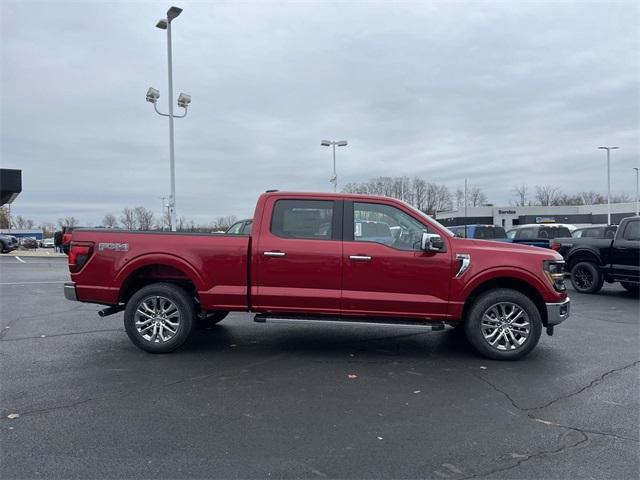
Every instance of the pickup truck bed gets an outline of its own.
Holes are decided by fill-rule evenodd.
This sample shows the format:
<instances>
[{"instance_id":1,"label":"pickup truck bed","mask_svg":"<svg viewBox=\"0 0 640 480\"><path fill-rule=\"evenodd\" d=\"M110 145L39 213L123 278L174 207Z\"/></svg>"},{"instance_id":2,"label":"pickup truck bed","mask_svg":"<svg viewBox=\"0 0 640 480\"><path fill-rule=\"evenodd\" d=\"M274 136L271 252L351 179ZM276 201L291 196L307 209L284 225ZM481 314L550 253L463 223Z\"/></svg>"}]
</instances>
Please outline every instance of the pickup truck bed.
<instances>
[{"instance_id":1,"label":"pickup truck bed","mask_svg":"<svg viewBox=\"0 0 640 480\"><path fill-rule=\"evenodd\" d=\"M155 279L180 283L190 282L197 289L202 308L209 310L246 310L248 306L248 254L250 242L250 236L167 232L113 231L102 229L78 229L73 232L73 244L80 245L98 240L92 247L96 249L93 268L85 270L76 286L78 298L89 298L96 303L111 305L123 303L141 286Z\"/></svg>"}]
</instances>

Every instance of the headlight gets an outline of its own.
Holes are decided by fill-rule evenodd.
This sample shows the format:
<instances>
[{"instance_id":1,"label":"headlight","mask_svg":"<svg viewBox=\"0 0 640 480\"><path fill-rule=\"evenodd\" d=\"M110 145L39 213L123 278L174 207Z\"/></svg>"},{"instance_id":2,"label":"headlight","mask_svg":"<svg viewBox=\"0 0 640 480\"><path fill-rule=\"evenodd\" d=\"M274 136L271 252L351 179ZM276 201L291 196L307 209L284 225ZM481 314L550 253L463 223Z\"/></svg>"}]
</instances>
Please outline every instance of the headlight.
<instances>
[{"instance_id":1,"label":"headlight","mask_svg":"<svg viewBox=\"0 0 640 480\"><path fill-rule=\"evenodd\" d=\"M545 275L555 289L560 292L564 292L566 289L564 281L564 270L565 262L561 260L545 260L543 263L543 268Z\"/></svg>"}]
</instances>

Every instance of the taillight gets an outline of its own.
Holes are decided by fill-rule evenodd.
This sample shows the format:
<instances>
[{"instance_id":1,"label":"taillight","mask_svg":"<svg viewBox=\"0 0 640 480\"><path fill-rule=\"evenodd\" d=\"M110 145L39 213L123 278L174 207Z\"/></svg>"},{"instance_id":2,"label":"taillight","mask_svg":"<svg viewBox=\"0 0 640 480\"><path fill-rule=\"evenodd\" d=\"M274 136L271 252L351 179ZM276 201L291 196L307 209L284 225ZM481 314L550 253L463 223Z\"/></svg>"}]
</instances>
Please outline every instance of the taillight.
<instances>
[{"instance_id":1,"label":"taillight","mask_svg":"<svg viewBox=\"0 0 640 480\"><path fill-rule=\"evenodd\" d=\"M551 249L552 249L555 251L559 251L561 247L561 244L557 242L553 241L552 241L550 245Z\"/></svg>"},{"instance_id":2,"label":"taillight","mask_svg":"<svg viewBox=\"0 0 640 480\"><path fill-rule=\"evenodd\" d=\"M81 270L91 256L93 252L93 242L72 242L70 246L69 255L69 268L71 273L75 273Z\"/></svg>"}]
</instances>

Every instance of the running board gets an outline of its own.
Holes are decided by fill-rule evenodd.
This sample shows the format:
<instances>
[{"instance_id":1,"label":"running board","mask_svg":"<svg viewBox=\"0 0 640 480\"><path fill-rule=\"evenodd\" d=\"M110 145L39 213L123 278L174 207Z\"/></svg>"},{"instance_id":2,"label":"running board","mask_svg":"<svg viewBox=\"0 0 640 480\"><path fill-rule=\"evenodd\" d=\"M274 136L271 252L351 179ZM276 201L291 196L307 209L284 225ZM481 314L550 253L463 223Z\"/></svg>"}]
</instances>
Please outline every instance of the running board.
<instances>
[{"instance_id":1,"label":"running board","mask_svg":"<svg viewBox=\"0 0 640 480\"><path fill-rule=\"evenodd\" d=\"M384 327L417 329L425 329L435 331L443 330L446 324L442 321L423 321L379 319L371 318L361 319L334 317L293 316L260 314L256 314L254 318L254 322L263 323L286 324L313 325L330 325L361 326L372 327L370 326Z\"/></svg>"}]
</instances>

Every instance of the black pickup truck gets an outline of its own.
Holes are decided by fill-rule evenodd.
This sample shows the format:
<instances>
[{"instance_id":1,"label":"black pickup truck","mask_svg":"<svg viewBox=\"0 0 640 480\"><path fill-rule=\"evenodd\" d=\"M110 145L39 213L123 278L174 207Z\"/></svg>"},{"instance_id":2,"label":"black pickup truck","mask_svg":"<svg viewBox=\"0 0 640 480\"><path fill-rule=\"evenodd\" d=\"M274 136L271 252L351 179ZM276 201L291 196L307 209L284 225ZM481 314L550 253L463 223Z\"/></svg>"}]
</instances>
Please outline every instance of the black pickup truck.
<instances>
[{"instance_id":1,"label":"black pickup truck","mask_svg":"<svg viewBox=\"0 0 640 480\"><path fill-rule=\"evenodd\" d=\"M640 293L640 217L636 216L623 219L617 230L614 238L557 238L551 241L551 248L557 251L564 257L566 264L566 271L570 273L572 284L576 291L583 293L596 293L601 289L605 281L609 283L618 282L628 291L636 294Z\"/></svg>"}]
</instances>

